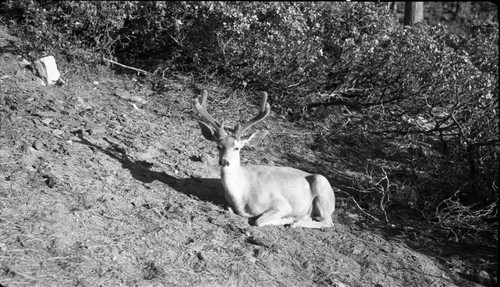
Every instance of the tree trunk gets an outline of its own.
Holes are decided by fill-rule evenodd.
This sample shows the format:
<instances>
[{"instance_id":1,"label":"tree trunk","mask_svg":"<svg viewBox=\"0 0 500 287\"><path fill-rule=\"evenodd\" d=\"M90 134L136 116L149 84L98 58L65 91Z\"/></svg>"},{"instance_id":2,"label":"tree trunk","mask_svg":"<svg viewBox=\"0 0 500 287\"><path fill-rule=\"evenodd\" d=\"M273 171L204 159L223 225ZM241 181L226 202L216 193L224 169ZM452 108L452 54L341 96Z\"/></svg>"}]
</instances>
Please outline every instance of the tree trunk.
<instances>
[{"instance_id":1,"label":"tree trunk","mask_svg":"<svg viewBox=\"0 0 500 287\"><path fill-rule=\"evenodd\" d=\"M423 19L423 2L405 2L405 4L404 25L410 26L414 26L417 23L422 21Z\"/></svg>"},{"instance_id":2,"label":"tree trunk","mask_svg":"<svg viewBox=\"0 0 500 287\"><path fill-rule=\"evenodd\" d=\"M389 1L391 2L387 2L387 7L392 13L396 13L397 11L397 2L393 1Z\"/></svg>"}]
</instances>

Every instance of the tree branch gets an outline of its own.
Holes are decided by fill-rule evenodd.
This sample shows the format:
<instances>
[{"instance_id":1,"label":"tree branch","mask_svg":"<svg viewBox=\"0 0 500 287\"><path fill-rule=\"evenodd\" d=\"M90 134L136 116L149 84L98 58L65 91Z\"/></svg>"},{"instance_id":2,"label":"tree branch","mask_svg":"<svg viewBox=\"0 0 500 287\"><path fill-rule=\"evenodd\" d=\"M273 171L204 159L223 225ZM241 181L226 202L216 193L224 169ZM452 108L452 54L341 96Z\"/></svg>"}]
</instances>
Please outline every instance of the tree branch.
<instances>
[{"instance_id":1,"label":"tree branch","mask_svg":"<svg viewBox=\"0 0 500 287\"><path fill-rule=\"evenodd\" d=\"M151 75L151 73L144 70L128 66L106 58L102 57L103 60L110 63L123 67L127 69L133 70L144 74L147 75Z\"/></svg>"}]
</instances>

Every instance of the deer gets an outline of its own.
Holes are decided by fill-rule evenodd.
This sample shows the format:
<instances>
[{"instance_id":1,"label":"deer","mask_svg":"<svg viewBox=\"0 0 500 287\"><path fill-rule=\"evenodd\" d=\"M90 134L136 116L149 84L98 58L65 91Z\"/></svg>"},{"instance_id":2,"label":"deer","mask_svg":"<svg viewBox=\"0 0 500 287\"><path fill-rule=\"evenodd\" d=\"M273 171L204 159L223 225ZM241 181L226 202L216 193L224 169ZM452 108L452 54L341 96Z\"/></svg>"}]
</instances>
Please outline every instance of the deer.
<instances>
[{"instance_id":1,"label":"deer","mask_svg":"<svg viewBox=\"0 0 500 287\"><path fill-rule=\"evenodd\" d=\"M194 98L193 103L196 110L208 123L198 121L203 137L208 140L215 142L219 153L220 174L225 197L229 211L243 217L253 220L253 224L258 227L269 225L281 225L293 227L320 228L333 226L332 215L335 209L335 195L329 182L323 175L310 173L292 167L261 165L241 166L240 150L246 146L253 147L260 143L269 132L265 130L259 130L246 137L245 132L251 127L265 119L270 113L270 105L267 101L268 96L266 92L262 92L259 111L255 117L245 122L238 122L234 128L225 128L226 121L219 122L207 112L206 105L208 92L203 90L200 103L200 95Z\"/></svg>"}]
</instances>

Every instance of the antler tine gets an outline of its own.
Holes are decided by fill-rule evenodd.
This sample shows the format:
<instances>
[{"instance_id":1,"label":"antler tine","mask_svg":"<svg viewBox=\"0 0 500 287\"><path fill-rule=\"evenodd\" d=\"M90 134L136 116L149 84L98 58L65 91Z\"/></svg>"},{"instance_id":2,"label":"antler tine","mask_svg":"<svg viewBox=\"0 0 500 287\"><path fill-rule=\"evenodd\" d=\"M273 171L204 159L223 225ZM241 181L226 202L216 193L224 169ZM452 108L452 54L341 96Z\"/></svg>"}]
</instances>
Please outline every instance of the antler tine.
<instances>
[{"instance_id":1,"label":"antler tine","mask_svg":"<svg viewBox=\"0 0 500 287\"><path fill-rule=\"evenodd\" d=\"M213 127L218 130L221 128L221 124L216 120L207 112L206 108L206 104L208 92L205 90L203 90L201 103L200 104L199 97L196 97L193 101L194 105L196 109Z\"/></svg>"},{"instance_id":2,"label":"antler tine","mask_svg":"<svg viewBox=\"0 0 500 287\"><path fill-rule=\"evenodd\" d=\"M235 130L235 137L238 139L242 136L245 131L252 126L265 118L269 115L270 111L270 105L267 101L268 96L266 92L262 92L262 96L260 105L259 112L256 117L242 124L238 124Z\"/></svg>"},{"instance_id":3,"label":"antler tine","mask_svg":"<svg viewBox=\"0 0 500 287\"><path fill-rule=\"evenodd\" d=\"M267 104L266 106L268 96L267 92L262 92L262 95L260 105L260 112L264 112L267 107ZM270 107L269 108L270 110Z\"/></svg>"},{"instance_id":4,"label":"antler tine","mask_svg":"<svg viewBox=\"0 0 500 287\"><path fill-rule=\"evenodd\" d=\"M206 110L206 102L208 94L207 90L203 90L202 93L202 104L201 102L202 107Z\"/></svg>"}]
</instances>

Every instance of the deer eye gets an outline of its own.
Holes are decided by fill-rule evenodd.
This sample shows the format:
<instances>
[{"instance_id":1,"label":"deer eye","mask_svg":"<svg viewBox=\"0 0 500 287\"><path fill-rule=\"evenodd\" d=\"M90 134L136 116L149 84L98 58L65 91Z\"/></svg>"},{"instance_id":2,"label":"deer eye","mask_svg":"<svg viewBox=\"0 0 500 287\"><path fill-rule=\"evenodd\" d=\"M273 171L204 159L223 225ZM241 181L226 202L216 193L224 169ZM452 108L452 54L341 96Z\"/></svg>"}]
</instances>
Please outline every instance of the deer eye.
<instances>
[{"instance_id":1,"label":"deer eye","mask_svg":"<svg viewBox=\"0 0 500 287\"><path fill-rule=\"evenodd\" d=\"M220 150L222 149L222 146L221 145L217 145L217 149Z\"/></svg>"},{"instance_id":2,"label":"deer eye","mask_svg":"<svg viewBox=\"0 0 500 287\"><path fill-rule=\"evenodd\" d=\"M235 147L234 150L237 151L241 148L238 147Z\"/></svg>"}]
</instances>

